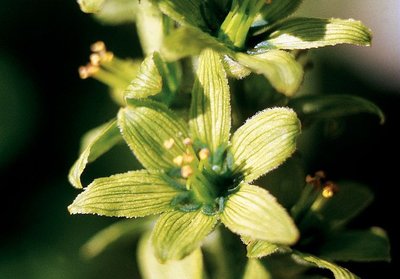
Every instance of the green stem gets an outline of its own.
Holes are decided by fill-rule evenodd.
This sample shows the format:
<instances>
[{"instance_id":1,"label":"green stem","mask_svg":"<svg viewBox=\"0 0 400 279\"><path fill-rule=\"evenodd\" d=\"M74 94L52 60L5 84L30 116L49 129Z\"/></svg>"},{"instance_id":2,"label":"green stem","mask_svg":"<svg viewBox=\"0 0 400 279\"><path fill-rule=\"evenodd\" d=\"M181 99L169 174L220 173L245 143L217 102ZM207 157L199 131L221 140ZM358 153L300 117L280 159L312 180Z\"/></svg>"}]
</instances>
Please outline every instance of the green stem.
<instances>
[{"instance_id":1,"label":"green stem","mask_svg":"<svg viewBox=\"0 0 400 279\"><path fill-rule=\"evenodd\" d=\"M229 12L221 26L219 32L219 38L228 43L232 44L236 48L242 49L244 47L248 32L254 20L262 6L265 4L265 0L233 0L230 12Z\"/></svg>"},{"instance_id":2,"label":"green stem","mask_svg":"<svg viewBox=\"0 0 400 279\"><path fill-rule=\"evenodd\" d=\"M312 204L309 209L304 215L303 217L298 224L298 226L301 231L305 231L309 228L311 228L318 224L320 221L319 212L323 209L327 202L329 198L326 198L320 193Z\"/></svg>"},{"instance_id":3,"label":"green stem","mask_svg":"<svg viewBox=\"0 0 400 279\"><path fill-rule=\"evenodd\" d=\"M220 229L216 229L204 243L205 252L206 250L212 258L212 260L210 263L214 268L214 272L212 278L225 279L232 278L232 270L229 265L227 258L225 255L226 251L224 246L222 240Z\"/></svg>"},{"instance_id":4,"label":"green stem","mask_svg":"<svg viewBox=\"0 0 400 279\"><path fill-rule=\"evenodd\" d=\"M300 197L296 204L292 207L291 212L291 214L293 218L296 222L299 222L308 211L319 194L319 192L314 185L310 184L306 184L305 188L304 188Z\"/></svg>"}]
</instances>

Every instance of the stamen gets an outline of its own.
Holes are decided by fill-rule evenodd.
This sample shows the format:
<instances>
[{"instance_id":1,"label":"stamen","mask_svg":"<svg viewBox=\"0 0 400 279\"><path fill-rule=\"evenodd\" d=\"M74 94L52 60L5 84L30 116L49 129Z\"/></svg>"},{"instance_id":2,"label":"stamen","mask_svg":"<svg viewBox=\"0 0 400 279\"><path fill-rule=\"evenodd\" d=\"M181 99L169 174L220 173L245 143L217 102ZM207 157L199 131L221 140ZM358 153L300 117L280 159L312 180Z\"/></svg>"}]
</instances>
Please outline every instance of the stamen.
<instances>
[{"instance_id":1,"label":"stamen","mask_svg":"<svg viewBox=\"0 0 400 279\"><path fill-rule=\"evenodd\" d=\"M83 79L87 79L89 76L87 69L87 67L85 66L80 66L78 70L80 78Z\"/></svg>"},{"instance_id":2,"label":"stamen","mask_svg":"<svg viewBox=\"0 0 400 279\"><path fill-rule=\"evenodd\" d=\"M198 154L200 159L200 160L204 160L208 158L210 154L210 150L207 148L202 148L199 152Z\"/></svg>"},{"instance_id":3,"label":"stamen","mask_svg":"<svg viewBox=\"0 0 400 279\"><path fill-rule=\"evenodd\" d=\"M90 56L90 62L92 65L99 66L101 61L101 56L97 53L92 53Z\"/></svg>"},{"instance_id":4,"label":"stamen","mask_svg":"<svg viewBox=\"0 0 400 279\"><path fill-rule=\"evenodd\" d=\"M171 138L169 139L164 141L164 144L163 144L166 149L171 149L173 146L175 142L173 138Z\"/></svg>"},{"instance_id":5,"label":"stamen","mask_svg":"<svg viewBox=\"0 0 400 279\"><path fill-rule=\"evenodd\" d=\"M319 188L320 188L322 184L322 180L326 178L326 175L324 171L317 171L314 176L308 175L306 176L306 180L305 178L307 184L312 184L314 187Z\"/></svg>"},{"instance_id":6,"label":"stamen","mask_svg":"<svg viewBox=\"0 0 400 279\"><path fill-rule=\"evenodd\" d=\"M194 159L194 158L191 154L185 153L183 156L183 161L186 163L191 163Z\"/></svg>"},{"instance_id":7,"label":"stamen","mask_svg":"<svg viewBox=\"0 0 400 279\"><path fill-rule=\"evenodd\" d=\"M91 64L87 64L86 66L82 66L78 68L79 74L81 79L86 79L92 76L98 72L99 71L99 67Z\"/></svg>"},{"instance_id":8,"label":"stamen","mask_svg":"<svg viewBox=\"0 0 400 279\"><path fill-rule=\"evenodd\" d=\"M186 138L183 140L183 144L187 146L192 145L193 142L191 138Z\"/></svg>"},{"instance_id":9,"label":"stamen","mask_svg":"<svg viewBox=\"0 0 400 279\"><path fill-rule=\"evenodd\" d=\"M108 51L106 52L101 54L101 62L111 62L113 60L114 56L113 52Z\"/></svg>"},{"instance_id":10,"label":"stamen","mask_svg":"<svg viewBox=\"0 0 400 279\"><path fill-rule=\"evenodd\" d=\"M187 178L193 174L193 170L191 166L187 165L186 165L182 167L181 170L181 175L183 178Z\"/></svg>"},{"instance_id":11,"label":"stamen","mask_svg":"<svg viewBox=\"0 0 400 279\"><path fill-rule=\"evenodd\" d=\"M178 166L182 166L183 162L183 156L180 155L178 156L173 159L173 163L177 165Z\"/></svg>"},{"instance_id":12,"label":"stamen","mask_svg":"<svg viewBox=\"0 0 400 279\"><path fill-rule=\"evenodd\" d=\"M322 196L325 198L330 198L334 196L334 194L338 192L338 188L337 185L332 182L327 182L322 190Z\"/></svg>"},{"instance_id":13,"label":"stamen","mask_svg":"<svg viewBox=\"0 0 400 279\"><path fill-rule=\"evenodd\" d=\"M102 41L98 41L94 43L90 46L91 51L96 52L101 52L106 51L106 47L104 42Z\"/></svg>"},{"instance_id":14,"label":"stamen","mask_svg":"<svg viewBox=\"0 0 400 279\"><path fill-rule=\"evenodd\" d=\"M325 179L326 177L326 175L324 171L317 171L315 174L316 177L321 179Z\"/></svg>"}]
</instances>

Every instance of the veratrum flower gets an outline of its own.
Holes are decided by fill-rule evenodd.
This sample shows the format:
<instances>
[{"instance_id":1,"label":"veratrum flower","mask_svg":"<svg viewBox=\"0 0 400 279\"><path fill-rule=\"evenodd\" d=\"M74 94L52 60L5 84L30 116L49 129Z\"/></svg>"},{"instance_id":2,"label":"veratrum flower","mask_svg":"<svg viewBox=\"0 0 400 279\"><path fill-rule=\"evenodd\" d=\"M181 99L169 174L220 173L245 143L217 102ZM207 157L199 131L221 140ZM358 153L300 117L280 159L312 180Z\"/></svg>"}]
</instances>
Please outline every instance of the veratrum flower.
<instances>
[{"instance_id":1,"label":"veratrum flower","mask_svg":"<svg viewBox=\"0 0 400 279\"><path fill-rule=\"evenodd\" d=\"M289 214L266 189L249 184L262 175L276 168L294 152L296 147L296 138L300 131L300 123L295 113L289 108L271 108L260 112L245 122L230 138L231 117L229 89L225 71L219 54L211 49L205 49L200 55L196 80L193 87L191 105L188 125L161 103L147 99L129 99L126 107L120 109L117 120L109 123L93 134L81 156L71 169L70 180L74 186L81 187L80 176L86 164L103 153L119 140L119 130L126 142L145 169L115 175L94 180L74 201L68 208L73 215L79 213L123 217L140 217L156 214L161 214L155 225L151 238L157 258L162 262L173 259L182 259L201 245L201 241L221 222L233 232L243 236L278 244L291 245L297 241L299 233Z\"/></svg>"},{"instance_id":2,"label":"veratrum flower","mask_svg":"<svg viewBox=\"0 0 400 279\"><path fill-rule=\"evenodd\" d=\"M333 18L328 19L296 17L288 18L298 7L303 0L238 0L224 1L208 0L153 0L159 7L161 11L176 21L182 26L165 39L162 54L164 58L173 60L189 55L197 54L201 50L206 47L212 48L225 55L224 59L229 73L238 78L242 78L252 72L264 75L276 90L288 96L292 96L298 89L303 79L303 69L289 50L309 49L346 43L363 46L368 46L371 41L371 31L359 21Z\"/></svg>"}]
</instances>

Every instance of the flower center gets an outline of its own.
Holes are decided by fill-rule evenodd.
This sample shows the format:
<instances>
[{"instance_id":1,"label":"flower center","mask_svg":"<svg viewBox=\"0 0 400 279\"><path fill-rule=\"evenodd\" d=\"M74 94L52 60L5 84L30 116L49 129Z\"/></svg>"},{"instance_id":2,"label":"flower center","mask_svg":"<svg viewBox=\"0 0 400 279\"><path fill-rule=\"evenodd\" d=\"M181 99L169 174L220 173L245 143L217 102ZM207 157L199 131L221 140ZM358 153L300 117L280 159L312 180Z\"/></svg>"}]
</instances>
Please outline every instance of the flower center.
<instances>
[{"instance_id":1,"label":"flower center","mask_svg":"<svg viewBox=\"0 0 400 279\"><path fill-rule=\"evenodd\" d=\"M191 195L191 201L188 202L188 199L183 199L177 203L178 208L183 209L180 207L184 204L185 209L202 207L203 212L209 215L213 215L222 210L224 205L225 198L236 189L240 181L240 175L234 174L232 171L233 158L229 154L225 146L220 146L215 152L211 153L209 149L205 146L192 141L189 137L182 141L186 147L185 152L173 159L174 164L180 168L180 177L184 182L188 191ZM172 148L173 140L172 139L164 141L164 146ZM190 203L198 203L197 207Z\"/></svg>"}]
</instances>

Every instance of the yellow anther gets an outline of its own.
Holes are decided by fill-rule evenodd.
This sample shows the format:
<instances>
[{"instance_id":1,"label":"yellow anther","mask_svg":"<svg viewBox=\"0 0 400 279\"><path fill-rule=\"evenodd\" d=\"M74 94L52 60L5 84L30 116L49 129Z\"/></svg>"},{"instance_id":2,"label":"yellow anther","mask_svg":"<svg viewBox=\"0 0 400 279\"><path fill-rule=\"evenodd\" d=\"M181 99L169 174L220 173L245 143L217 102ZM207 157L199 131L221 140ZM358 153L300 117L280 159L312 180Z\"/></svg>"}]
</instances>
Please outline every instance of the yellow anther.
<instances>
[{"instance_id":1,"label":"yellow anther","mask_svg":"<svg viewBox=\"0 0 400 279\"><path fill-rule=\"evenodd\" d=\"M327 187L325 187L322 192L323 197L327 198L331 198L334 194L334 193L331 188Z\"/></svg>"},{"instance_id":2,"label":"yellow anther","mask_svg":"<svg viewBox=\"0 0 400 279\"><path fill-rule=\"evenodd\" d=\"M326 175L324 171L320 170L321 171L317 171L315 174L316 177L321 179L325 179L326 177Z\"/></svg>"},{"instance_id":3,"label":"yellow anther","mask_svg":"<svg viewBox=\"0 0 400 279\"><path fill-rule=\"evenodd\" d=\"M81 79L86 79L90 77L96 73L99 69L99 67L91 64L87 64L89 65L79 67L78 71Z\"/></svg>"},{"instance_id":4,"label":"yellow anther","mask_svg":"<svg viewBox=\"0 0 400 279\"><path fill-rule=\"evenodd\" d=\"M180 155L178 156L173 159L173 163L177 165L178 166L182 166L183 162L183 156Z\"/></svg>"},{"instance_id":5,"label":"yellow anther","mask_svg":"<svg viewBox=\"0 0 400 279\"><path fill-rule=\"evenodd\" d=\"M163 144L166 149L171 149L173 146L175 142L173 138L171 138L169 139L164 141L164 144Z\"/></svg>"},{"instance_id":6,"label":"yellow anther","mask_svg":"<svg viewBox=\"0 0 400 279\"><path fill-rule=\"evenodd\" d=\"M91 51L96 52L102 52L106 50L106 47L104 42L102 41L99 41L95 42L95 43L91 45Z\"/></svg>"},{"instance_id":7,"label":"yellow anther","mask_svg":"<svg viewBox=\"0 0 400 279\"><path fill-rule=\"evenodd\" d=\"M207 148L202 148L199 152L198 154L200 159L200 160L204 160L208 158L210 154L210 150Z\"/></svg>"},{"instance_id":8,"label":"yellow anther","mask_svg":"<svg viewBox=\"0 0 400 279\"><path fill-rule=\"evenodd\" d=\"M184 153L186 154L183 155L183 159L184 163L191 163L194 159L194 157L192 155Z\"/></svg>"},{"instance_id":9,"label":"yellow anther","mask_svg":"<svg viewBox=\"0 0 400 279\"><path fill-rule=\"evenodd\" d=\"M111 62L113 60L114 54L112 52L108 51L107 52L101 53L100 52L101 62Z\"/></svg>"},{"instance_id":10,"label":"yellow anther","mask_svg":"<svg viewBox=\"0 0 400 279\"><path fill-rule=\"evenodd\" d=\"M181 176L184 178L188 178L191 174L192 176L193 171L192 167L188 165L186 165L182 167L181 170Z\"/></svg>"},{"instance_id":11,"label":"yellow anther","mask_svg":"<svg viewBox=\"0 0 400 279\"><path fill-rule=\"evenodd\" d=\"M315 187L317 188L321 188L321 184L322 186L324 179L325 181L326 176L325 172L321 171L317 171L315 174L315 176L307 175L306 178L306 183L311 184Z\"/></svg>"},{"instance_id":12,"label":"yellow anther","mask_svg":"<svg viewBox=\"0 0 400 279\"><path fill-rule=\"evenodd\" d=\"M87 69L87 67L85 66L80 66L78 70L80 78L83 79L87 79L89 76Z\"/></svg>"},{"instance_id":13,"label":"yellow anther","mask_svg":"<svg viewBox=\"0 0 400 279\"><path fill-rule=\"evenodd\" d=\"M89 74L91 76L95 74L99 71L100 68L99 67L94 65L88 64L87 67L86 67Z\"/></svg>"},{"instance_id":14,"label":"yellow anther","mask_svg":"<svg viewBox=\"0 0 400 279\"><path fill-rule=\"evenodd\" d=\"M325 198L329 198L333 197L333 196L338 190L338 189L337 185L331 182L327 182L322 190L322 196Z\"/></svg>"},{"instance_id":15,"label":"yellow anther","mask_svg":"<svg viewBox=\"0 0 400 279\"><path fill-rule=\"evenodd\" d=\"M100 55L98 53L94 53L90 55L90 60L91 64L95 66L99 66L102 59Z\"/></svg>"},{"instance_id":16,"label":"yellow anther","mask_svg":"<svg viewBox=\"0 0 400 279\"><path fill-rule=\"evenodd\" d=\"M183 140L183 144L187 146L192 145L193 142L191 138L186 138Z\"/></svg>"}]
</instances>

